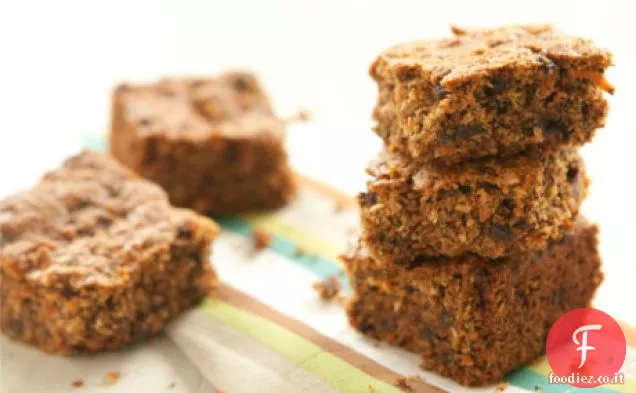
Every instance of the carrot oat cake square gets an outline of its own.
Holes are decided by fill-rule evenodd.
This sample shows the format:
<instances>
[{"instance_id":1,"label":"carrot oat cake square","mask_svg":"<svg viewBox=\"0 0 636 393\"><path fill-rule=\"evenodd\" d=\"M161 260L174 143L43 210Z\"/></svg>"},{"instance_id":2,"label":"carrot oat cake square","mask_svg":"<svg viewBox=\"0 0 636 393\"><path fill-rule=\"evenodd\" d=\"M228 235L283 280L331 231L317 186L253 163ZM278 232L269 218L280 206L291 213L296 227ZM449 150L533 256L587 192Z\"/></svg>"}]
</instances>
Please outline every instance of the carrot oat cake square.
<instances>
[{"instance_id":1,"label":"carrot oat cake square","mask_svg":"<svg viewBox=\"0 0 636 393\"><path fill-rule=\"evenodd\" d=\"M172 203L178 206L191 208L203 214L224 215L277 208L287 204L294 194L295 186L284 145L285 123L274 115L268 99L255 77L250 74L233 72L222 75L218 78L166 80L146 85L122 85L114 91L113 114L111 134L111 151L117 159L143 176L161 185L167 192Z\"/></svg>"},{"instance_id":2,"label":"carrot oat cake square","mask_svg":"<svg viewBox=\"0 0 636 393\"><path fill-rule=\"evenodd\" d=\"M214 222L191 211L172 207L165 192L158 186L139 177L106 155L87 151L67 160L62 167L45 175L35 187L0 201L0 325L3 332L11 338L33 345L44 351L65 354L92 352L121 347L133 341L157 334L169 320L196 303L214 288L216 279L209 260L211 241L217 236L218 228Z\"/></svg>"}]
</instances>

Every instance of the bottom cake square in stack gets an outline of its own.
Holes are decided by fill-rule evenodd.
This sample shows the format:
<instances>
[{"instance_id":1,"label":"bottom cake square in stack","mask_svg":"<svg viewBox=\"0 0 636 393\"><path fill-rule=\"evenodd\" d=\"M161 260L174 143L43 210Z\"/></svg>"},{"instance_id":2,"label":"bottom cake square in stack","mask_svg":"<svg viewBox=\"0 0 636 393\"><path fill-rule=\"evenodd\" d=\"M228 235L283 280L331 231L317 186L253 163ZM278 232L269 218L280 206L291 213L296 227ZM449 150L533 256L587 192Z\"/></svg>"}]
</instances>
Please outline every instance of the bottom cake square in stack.
<instances>
[{"instance_id":1,"label":"bottom cake square in stack","mask_svg":"<svg viewBox=\"0 0 636 393\"><path fill-rule=\"evenodd\" d=\"M497 259L484 259L469 253L456 258L440 257L427 260L420 259L410 267L403 267L372 258L362 240L343 256L354 295L347 306L350 324L362 333L388 343L401 346L421 355L423 368L451 378L462 384L476 386L500 381L509 372L532 360L544 352L547 333L554 322L567 311L588 306L602 279L601 262L597 249L597 227L580 217L571 233L552 243L545 249Z\"/></svg>"}]
</instances>

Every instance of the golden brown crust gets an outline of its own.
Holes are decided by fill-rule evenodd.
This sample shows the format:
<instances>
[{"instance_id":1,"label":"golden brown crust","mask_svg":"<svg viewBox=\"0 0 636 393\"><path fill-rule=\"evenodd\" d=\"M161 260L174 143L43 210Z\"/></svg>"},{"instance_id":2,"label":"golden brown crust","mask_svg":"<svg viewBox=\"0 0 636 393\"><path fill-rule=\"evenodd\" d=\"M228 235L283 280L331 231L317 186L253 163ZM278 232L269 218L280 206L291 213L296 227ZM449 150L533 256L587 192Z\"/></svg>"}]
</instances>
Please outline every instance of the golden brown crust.
<instances>
[{"instance_id":1,"label":"golden brown crust","mask_svg":"<svg viewBox=\"0 0 636 393\"><path fill-rule=\"evenodd\" d=\"M195 140L204 140L214 136L235 139L242 139L255 137L281 139L284 135L284 122L276 117L273 113L268 99L257 80L252 74L234 72L223 74L219 78L197 79L164 79L154 84L136 85L120 85L115 92L115 98L121 102L121 115L124 121L136 125L137 132L142 135L160 133L172 138L189 138Z\"/></svg>"},{"instance_id":2,"label":"golden brown crust","mask_svg":"<svg viewBox=\"0 0 636 393\"><path fill-rule=\"evenodd\" d=\"M534 149L523 155L504 160L491 159L471 162L448 167L431 166L423 167L399 156L384 153L368 167L372 178L368 183L368 191L359 196L364 240L376 257L389 263L407 265L418 259L428 256L456 256L466 253L473 253L486 258L494 258L544 248L550 241L559 239L571 230L578 216L579 208L587 192L588 185L582 160L575 149L561 149L546 153Z\"/></svg>"},{"instance_id":3,"label":"golden brown crust","mask_svg":"<svg viewBox=\"0 0 636 393\"><path fill-rule=\"evenodd\" d=\"M484 30L455 29L455 37L442 40L407 43L387 49L373 63L370 73L378 84L380 95L373 115L378 123L376 130L391 150L407 155L419 161L455 162L479 157L513 155L533 145L549 148L565 145L577 146L587 142L592 138L596 129L604 125L608 107L602 91L614 91L602 75L613 59L608 51L598 48L590 41L565 35L549 26L509 26L504 28Z\"/></svg>"},{"instance_id":4,"label":"golden brown crust","mask_svg":"<svg viewBox=\"0 0 636 393\"><path fill-rule=\"evenodd\" d=\"M373 259L365 245L359 243L343 257L348 275L355 295L348 305L348 314L351 325L362 333L390 344L402 346L421 355L423 368L451 378L464 385L484 385L501 381L507 373L534 359L544 351L547 332L556 319L569 310L588 306L596 289L602 280L601 264L597 249L597 227L580 221L573 234L543 250L499 259L495 262L468 255L456 258L438 258L409 269L391 266Z\"/></svg>"},{"instance_id":5,"label":"golden brown crust","mask_svg":"<svg viewBox=\"0 0 636 393\"><path fill-rule=\"evenodd\" d=\"M151 85L121 86L115 91L113 99L113 119L111 133L111 151L117 159L143 176L160 184L168 193L173 204L194 209L205 214L223 215L255 210L271 209L283 206L294 196L295 186L283 144L285 123L274 115L269 102L255 77L251 74L234 72L225 74L215 79L179 79L165 80Z\"/></svg>"},{"instance_id":6,"label":"golden brown crust","mask_svg":"<svg viewBox=\"0 0 636 393\"><path fill-rule=\"evenodd\" d=\"M0 202L0 262L2 330L11 337L37 346L42 350L67 354L117 348L139 338L158 333L166 321L193 304L213 288L215 279L208 260L210 243L218 232L217 224L188 210L172 208L162 188L140 178L111 159L99 153L85 152L68 160L61 168L45 175L40 183L32 189L12 196Z\"/></svg>"},{"instance_id":7,"label":"golden brown crust","mask_svg":"<svg viewBox=\"0 0 636 393\"><path fill-rule=\"evenodd\" d=\"M568 66L593 70L600 74L612 64L612 53L597 47L592 41L566 35L549 25L512 25L494 29L465 29L454 37L438 40L410 42L391 47L382 53L371 68L371 75L377 77L375 67L387 67L401 73L402 79L407 79L407 72L415 73L414 77L422 77L442 86L449 92L470 80L483 78L484 74L508 67L520 68L541 66L553 62L567 62Z\"/></svg>"}]
</instances>

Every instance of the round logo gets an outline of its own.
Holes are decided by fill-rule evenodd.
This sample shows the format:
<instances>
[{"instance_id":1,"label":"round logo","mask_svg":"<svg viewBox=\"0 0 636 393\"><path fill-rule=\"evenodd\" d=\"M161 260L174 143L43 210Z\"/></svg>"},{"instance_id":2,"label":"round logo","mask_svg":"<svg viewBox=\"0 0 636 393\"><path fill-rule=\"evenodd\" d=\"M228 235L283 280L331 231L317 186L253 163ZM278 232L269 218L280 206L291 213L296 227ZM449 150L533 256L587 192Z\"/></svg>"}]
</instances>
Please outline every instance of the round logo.
<instances>
[{"instance_id":1,"label":"round logo","mask_svg":"<svg viewBox=\"0 0 636 393\"><path fill-rule=\"evenodd\" d=\"M554 324L549 332L546 343L546 355L553 372L549 378L551 382L564 383L577 387L594 387L610 383L616 383L619 372L626 358L626 339L620 326L611 316L602 311L591 308L581 308L569 312L560 317Z\"/></svg>"}]
</instances>

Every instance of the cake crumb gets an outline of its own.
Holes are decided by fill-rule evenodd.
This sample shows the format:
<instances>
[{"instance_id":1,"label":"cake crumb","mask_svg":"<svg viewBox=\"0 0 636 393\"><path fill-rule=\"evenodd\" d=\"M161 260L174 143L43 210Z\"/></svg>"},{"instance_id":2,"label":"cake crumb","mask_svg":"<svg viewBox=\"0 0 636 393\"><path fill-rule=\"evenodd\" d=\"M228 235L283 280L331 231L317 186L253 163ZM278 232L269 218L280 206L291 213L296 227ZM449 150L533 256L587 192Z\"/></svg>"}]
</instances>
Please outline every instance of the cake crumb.
<instances>
[{"instance_id":1,"label":"cake crumb","mask_svg":"<svg viewBox=\"0 0 636 393\"><path fill-rule=\"evenodd\" d=\"M270 245L271 241L271 235L268 233L264 231L258 229L254 229L253 231L254 245L254 250L259 251L266 248Z\"/></svg>"},{"instance_id":2,"label":"cake crumb","mask_svg":"<svg viewBox=\"0 0 636 393\"><path fill-rule=\"evenodd\" d=\"M173 389L176 385L176 384L175 382L171 382L169 386L168 387L169 389Z\"/></svg>"},{"instance_id":3,"label":"cake crumb","mask_svg":"<svg viewBox=\"0 0 636 393\"><path fill-rule=\"evenodd\" d=\"M71 386L75 388L79 388L83 386L84 386L85 383L83 379L75 379L77 380L72 381Z\"/></svg>"},{"instance_id":4,"label":"cake crumb","mask_svg":"<svg viewBox=\"0 0 636 393\"><path fill-rule=\"evenodd\" d=\"M307 122L311 120L312 118L312 113L307 109L303 108L299 108L297 111L296 120L302 122Z\"/></svg>"},{"instance_id":5,"label":"cake crumb","mask_svg":"<svg viewBox=\"0 0 636 393\"><path fill-rule=\"evenodd\" d=\"M496 386L496 391L499 392L504 392L506 389L508 385L507 383L501 383Z\"/></svg>"},{"instance_id":6,"label":"cake crumb","mask_svg":"<svg viewBox=\"0 0 636 393\"><path fill-rule=\"evenodd\" d=\"M341 286L339 279L335 276L330 276L323 280L316 282L312 284L312 288L317 291L322 300L328 301L332 300L338 296L340 292Z\"/></svg>"},{"instance_id":7,"label":"cake crumb","mask_svg":"<svg viewBox=\"0 0 636 393\"><path fill-rule=\"evenodd\" d=\"M308 122L312 120L312 113L308 110L304 108L297 108L296 113L289 115L285 120L286 124L301 123Z\"/></svg>"},{"instance_id":8,"label":"cake crumb","mask_svg":"<svg viewBox=\"0 0 636 393\"><path fill-rule=\"evenodd\" d=\"M297 246L295 250L294 255L296 257L298 257L306 255L306 250L299 246Z\"/></svg>"},{"instance_id":9,"label":"cake crumb","mask_svg":"<svg viewBox=\"0 0 636 393\"><path fill-rule=\"evenodd\" d=\"M407 377L402 376L396 377L396 386L397 386L408 391L413 391L423 384L426 384L423 378L419 376L415 375L413 376L405 376ZM379 348L379 343L378 346Z\"/></svg>"},{"instance_id":10,"label":"cake crumb","mask_svg":"<svg viewBox=\"0 0 636 393\"><path fill-rule=\"evenodd\" d=\"M409 390L410 392L412 389L412 388L409 384L407 378L406 378L402 376L397 376L395 382L396 386L400 388Z\"/></svg>"},{"instance_id":11,"label":"cake crumb","mask_svg":"<svg viewBox=\"0 0 636 393\"><path fill-rule=\"evenodd\" d=\"M335 201L334 209L335 213L342 213L345 209L345 205L343 202L339 201L337 201L336 203Z\"/></svg>"},{"instance_id":12,"label":"cake crumb","mask_svg":"<svg viewBox=\"0 0 636 393\"><path fill-rule=\"evenodd\" d=\"M121 373L118 371L109 371L104 374L104 381L109 385L113 385L117 383L121 376Z\"/></svg>"}]
</instances>

